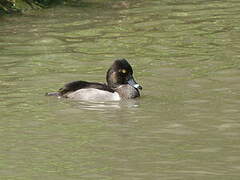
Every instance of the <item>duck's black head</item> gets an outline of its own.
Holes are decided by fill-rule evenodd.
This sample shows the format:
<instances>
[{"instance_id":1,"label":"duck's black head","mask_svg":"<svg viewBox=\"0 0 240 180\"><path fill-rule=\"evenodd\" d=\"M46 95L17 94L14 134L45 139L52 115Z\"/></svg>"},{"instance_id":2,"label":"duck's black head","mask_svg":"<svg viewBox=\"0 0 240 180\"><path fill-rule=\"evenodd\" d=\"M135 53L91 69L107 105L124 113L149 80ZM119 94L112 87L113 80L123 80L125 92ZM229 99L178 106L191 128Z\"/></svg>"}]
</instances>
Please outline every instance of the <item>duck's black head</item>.
<instances>
[{"instance_id":1,"label":"duck's black head","mask_svg":"<svg viewBox=\"0 0 240 180\"><path fill-rule=\"evenodd\" d=\"M124 85L128 84L137 89L140 89L141 91L142 87L138 84L137 84L133 77L133 71L131 66L126 59L119 59L115 60L111 67L108 69L106 79L109 87L112 88L116 88L120 86L120 85Z\"/></svg>"}]
</instances>

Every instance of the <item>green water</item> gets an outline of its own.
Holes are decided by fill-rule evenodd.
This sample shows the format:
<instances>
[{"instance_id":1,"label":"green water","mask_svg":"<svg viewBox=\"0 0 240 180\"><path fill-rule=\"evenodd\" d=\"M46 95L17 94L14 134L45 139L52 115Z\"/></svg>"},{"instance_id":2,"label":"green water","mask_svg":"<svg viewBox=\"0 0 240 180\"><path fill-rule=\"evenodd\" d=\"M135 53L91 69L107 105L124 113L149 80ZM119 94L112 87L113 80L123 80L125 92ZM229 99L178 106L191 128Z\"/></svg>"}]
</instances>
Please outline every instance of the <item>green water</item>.
<instances>
[{"instance_id":1,"label":"green water","mask_svg":"<svg viewBox=\"0 0 240 180\"><path fill-rule=\"evenodd\" d=\"M7 180L125 180L203 180L236 180L240 179L240 61L240 2L236 0L223 1L191 0L177 1L173 0L125 1L99 1L95 0L78 7L57 7L18 17L1 17L0 23L0 180ZM67 99L59 99L52 97L45 97L44 94L62 87L64 83L76 80L83 80L104 82L106 71L113 61L120 57L128 58L135 72L135 78L143 87L141 99L135 101L102 103L74 102Z\"/></svg>"}]
</instances>

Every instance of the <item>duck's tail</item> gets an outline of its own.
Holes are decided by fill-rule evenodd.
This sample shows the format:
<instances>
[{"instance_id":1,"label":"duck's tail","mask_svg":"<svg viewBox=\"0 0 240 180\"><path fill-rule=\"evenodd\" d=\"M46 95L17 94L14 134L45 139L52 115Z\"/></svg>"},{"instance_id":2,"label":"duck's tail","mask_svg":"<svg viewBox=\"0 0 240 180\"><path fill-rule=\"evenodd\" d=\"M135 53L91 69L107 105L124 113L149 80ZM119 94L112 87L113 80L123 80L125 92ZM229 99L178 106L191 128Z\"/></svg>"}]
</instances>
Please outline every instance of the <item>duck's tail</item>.
<instances>
[{"instance_id":1,"label":"duck's tail","mask_svg":"<svg viewBox=\"0 0 240 180\"><path fill-rule=\"evenodd\" d=\"M46 93L45 96L60 96L60 93L58 92L48 92L50 93Z\"/></svg>"}]
</instances>

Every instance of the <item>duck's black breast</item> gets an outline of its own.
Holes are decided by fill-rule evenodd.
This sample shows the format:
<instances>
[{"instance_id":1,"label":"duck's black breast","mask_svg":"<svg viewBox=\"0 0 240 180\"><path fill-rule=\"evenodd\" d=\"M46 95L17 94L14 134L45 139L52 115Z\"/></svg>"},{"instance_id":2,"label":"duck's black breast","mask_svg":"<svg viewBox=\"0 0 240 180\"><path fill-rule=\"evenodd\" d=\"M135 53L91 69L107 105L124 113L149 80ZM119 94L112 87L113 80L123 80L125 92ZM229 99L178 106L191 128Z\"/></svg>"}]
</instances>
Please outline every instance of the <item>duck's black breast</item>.
<instances>
[{"instance_id":1,"label":"duck's black breast","mask_svg":"<svg viewBox=\"0 0 240 180\"><path fill-rule=\"evenodd\" d=\"M138 89L135 88L127 84L125 85L121 85L114 89L120 96L121 97L125 99L131 99L136 98L140 96L140 94L138 90Z\"/></svg>"},{"instance_id":2,"label":"duck's black breast","mask_svg":"<svg viewBox=\"0 0 240 180\"><path fill-rule=\"evenodd\" d=\"M59 92L61 96L63 96L68 93L76 91L80 89L83 89L92 88L101 90L111 92L113 93L115 91L109 87L105 84L95 82L79 81L75 81L65 84L63 88L59 89Z\"/></svg>"}]
</instances>

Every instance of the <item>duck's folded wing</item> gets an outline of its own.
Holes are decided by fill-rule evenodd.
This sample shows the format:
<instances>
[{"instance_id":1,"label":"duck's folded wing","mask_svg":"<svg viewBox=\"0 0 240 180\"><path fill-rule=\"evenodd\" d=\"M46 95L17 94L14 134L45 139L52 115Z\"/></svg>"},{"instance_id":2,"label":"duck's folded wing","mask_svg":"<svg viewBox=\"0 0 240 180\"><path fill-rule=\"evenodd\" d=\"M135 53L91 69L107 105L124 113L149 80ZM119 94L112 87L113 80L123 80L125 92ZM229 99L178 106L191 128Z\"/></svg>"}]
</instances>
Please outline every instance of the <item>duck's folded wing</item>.
<instances>
[{"instance_id":1,"label":"duck's folded wing","mask_svg":"<svg viewBox=\"0 0 240 180\"><path fill-rule=\"evenodd\" d=\"M75 81L65 84L63 88L60 88L58 92L59 92L61 96L63 96L71 92L78 91L76 90L90 88L94 88L107 91L112 92L113 92L113 90L109 88L106 84L92 82L82 81Z\"/></svg>"}]
</instances>

